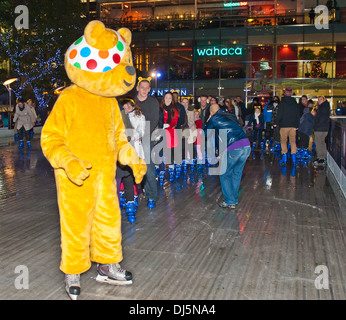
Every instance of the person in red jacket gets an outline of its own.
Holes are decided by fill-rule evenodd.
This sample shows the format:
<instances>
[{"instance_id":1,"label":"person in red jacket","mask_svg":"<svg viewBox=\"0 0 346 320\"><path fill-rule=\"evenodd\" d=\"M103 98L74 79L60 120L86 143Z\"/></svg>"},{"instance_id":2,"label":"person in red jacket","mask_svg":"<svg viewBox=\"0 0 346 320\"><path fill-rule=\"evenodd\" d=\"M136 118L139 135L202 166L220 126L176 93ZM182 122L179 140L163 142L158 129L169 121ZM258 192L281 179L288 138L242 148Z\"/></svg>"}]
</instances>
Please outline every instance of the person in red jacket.
<instances>
[{"instance_id":1,"label":"person in red jacket","mask_svg":"<svg viewBox=\"0 0 346 320\"><path fill-rule=\"evenodd\" d=\"M179 141L178 136L176 131L176 127L180 124L185 121L185 114L182 114L174 100L171 92L166 92L160 104L160 110L158 127L165 129L165 133L166 143L164 148L167 148L168 153L166 155L170 152L171 158L169 162L168 159L165 159L166 164L169 164L169 171L170 181L174 181L174 149L179 145ZM160 177L164 176L164 167L160 172Z\"/></svg>"},{"instance_id":2,"label":"person in red jacket","mask_svg":"<svg viewBox=\"0 0 346 320\"><path fill-rule=\"evenodd\" d=\"M201 149L203 136L202 137L203 126L202 121L200 118L200 113L197 111L195 111L195 124L197 131L197 135L196 140L194 143L196 147L198 162L198 163L202 163L203 161L203 154Z\"/></svg>"}]
</instances>

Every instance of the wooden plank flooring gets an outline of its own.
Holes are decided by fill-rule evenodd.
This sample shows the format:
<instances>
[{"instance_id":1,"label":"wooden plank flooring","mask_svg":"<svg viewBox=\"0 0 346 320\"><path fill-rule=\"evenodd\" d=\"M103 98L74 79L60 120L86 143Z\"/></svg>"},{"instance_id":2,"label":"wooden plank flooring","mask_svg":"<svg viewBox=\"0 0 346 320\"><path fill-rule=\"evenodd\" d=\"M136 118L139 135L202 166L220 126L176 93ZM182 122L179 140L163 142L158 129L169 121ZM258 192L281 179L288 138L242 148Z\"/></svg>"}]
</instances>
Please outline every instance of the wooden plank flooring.
<instances>
[{"instance_id":1,"label":"wooden plank flooring","mask_svg":"<svg viewBox=\"0 0 346 320\"><path fill-rule=\"evenodd\" d=\"M160 199L155 209L149 211L143 200L140 204L136 223L130 226L124 214L122 223L124 260L122 265L134 274L134 284L129 287L115 287L95 282L96 265L81 277L82 291L80 299L186 300L288 299L297 300L309 299L342 300L346 298L346 276L345 203L338 192L334 193L331 180L327 178L326 171L316 171L311 168L299 168L292 178L290 164L286 173L282 173L274 156L270 154L263 159L248 160L242 181L240 203L237 209L232 211L219 208L216 203L222 199L218 176L207 176L206 171L190 174L160 188ZM53 170L43 156L36 135L32 151L19 152L12 142L4 141L0 145L0 299L33 299L64 300L68 299L64 289L63 274L59 269L60 255L60 240L59 219ZM328 289L316 289L315 282L318 275L314 269L320 265L328 267L329 284ZM22 273L15 273L16 266L26 266L29 273L28 289L17 289L14 282Z\"/></svg>"}]
</instances>

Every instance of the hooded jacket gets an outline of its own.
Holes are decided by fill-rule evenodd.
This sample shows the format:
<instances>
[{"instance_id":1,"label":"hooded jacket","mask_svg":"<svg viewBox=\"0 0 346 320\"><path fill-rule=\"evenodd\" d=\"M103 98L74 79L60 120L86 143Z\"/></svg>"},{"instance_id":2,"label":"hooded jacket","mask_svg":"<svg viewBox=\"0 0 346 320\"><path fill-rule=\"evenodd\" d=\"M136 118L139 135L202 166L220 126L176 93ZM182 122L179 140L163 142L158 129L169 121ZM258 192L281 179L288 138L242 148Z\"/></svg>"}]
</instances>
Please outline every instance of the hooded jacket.
<instances>
[{"instance_id":1,"label":"hooded jacket","mask_svg":"<svg viewBox=\"0 0 346 320\"><path fill-rule=\"evenodd\" d=\"M302 116L300 120L300 123L298 131L299 131L309 136L312 134L313 130L314 122L314 118L315 118L311 113L309 108L305 108L304 110L304 114Z\"/></svg>"},{"instance_id":2,"label":"hooded jacket","mask_svg":"<svg viewBox=\"0 0 346 320\"><path fill-rule=\"evenodd\" d=\"M281 128L298 128L300 123L300 111L299 106L295 99L291 97L283 97L279 104L278 109L277 116L275 120L275 124L279 126Z\"/></svg>"},{"instance_id":3,"label":"hooded jacket","mask_svg":"<svg viewBox=\"0 0 346 320\"><path fill-rule=\"evenodd\" d=\"M216 129L216 136L219 136L219 129L223 129L227 130L227 147L229 147L233 144L241 140L246 139L246 145L250 145L245 132L243 128L239 124L235 116L235 115L220 109L215 113L203 127L206 135L208 134L206 130L212 129Z\"/></svg>"}]
</instances>

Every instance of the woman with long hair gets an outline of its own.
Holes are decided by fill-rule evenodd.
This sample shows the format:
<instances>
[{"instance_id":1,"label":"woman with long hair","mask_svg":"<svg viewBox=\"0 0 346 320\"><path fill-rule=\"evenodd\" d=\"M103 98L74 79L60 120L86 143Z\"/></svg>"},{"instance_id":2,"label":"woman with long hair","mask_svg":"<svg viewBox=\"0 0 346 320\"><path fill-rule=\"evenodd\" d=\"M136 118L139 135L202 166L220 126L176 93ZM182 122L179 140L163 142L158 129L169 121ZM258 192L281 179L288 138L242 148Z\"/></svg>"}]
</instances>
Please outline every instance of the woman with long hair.
<instances>
[{"instance_id":1,"label":"woman with long hair","mask_svg":"<svg viewBox=\"0 0 346 320\"><path fill-rule=\"evenodd\" d=\"M159 122L158 126L165 129L165 139L166 143L164 149L166 150L166 157L164 157L164 161L161 167L159 179L161 184L163 184L165 175L165 165L169 163L169 180L173 181L175 177L174 166L174 149L179 145L178 136L176 131L176 127L180 123L184 122L186 120L181 118L181 114L177 105L174 100L171 92L166 92L163 97L160 104L160 109ZM167 156L169 156L169 151L171 158L168 162Z\"/></svg>"}]
</instances>

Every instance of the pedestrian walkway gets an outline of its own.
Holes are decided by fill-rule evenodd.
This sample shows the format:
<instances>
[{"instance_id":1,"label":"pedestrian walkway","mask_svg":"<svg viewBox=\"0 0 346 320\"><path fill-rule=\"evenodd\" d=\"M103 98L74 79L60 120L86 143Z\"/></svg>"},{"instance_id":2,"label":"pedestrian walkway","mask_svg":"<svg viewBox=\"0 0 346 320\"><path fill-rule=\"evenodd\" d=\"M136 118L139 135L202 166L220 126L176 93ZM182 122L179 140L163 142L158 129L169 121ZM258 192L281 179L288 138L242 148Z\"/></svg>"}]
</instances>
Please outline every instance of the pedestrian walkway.
<instances>
[{"instance_id":1,"label":"pedestrian walkway","mask_svg":"<svg viewBox=\"0 0 346 320\"><path fill-rule=\"evenodd\" d=\"M255 299L306 299L337 300L346 299L346 225L345 202L327 171L309 168L298 168L294 174L289 163L286 171L280 169L274 154L265 154L263 160L250 158L246 164L240 190L240 202L236 210L218 208L217 202L223 201L218 176L207 176L207 169L190 172L171 183L167 182L160 189L159 201L154 209L148 210L145 201L140 202L136 222L131 225L123 214L122 224L124 260L121 265L133 273L134 283L129 287L116 287L95 282L96 264L81 277L82 290L79 300L88 299L196 300ZM35 134L32 150L19 152L11 137L4 137L0 146L0 299L43 299L69 300L64 288L64 274L59 270L60 254L60 241L59 218L53 169L42 154L39 142L39 134Z\"/></svg>"}]
</instances>

